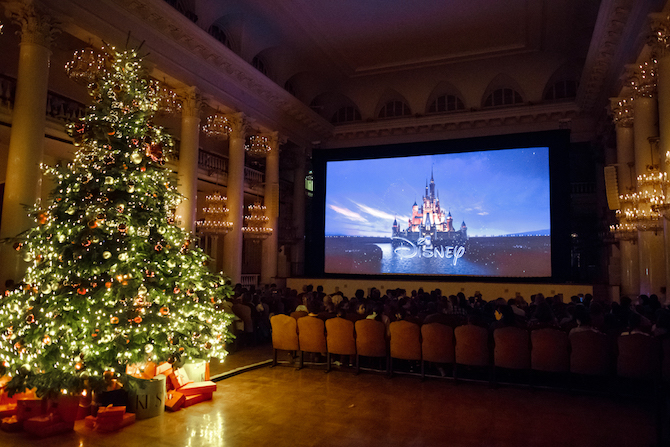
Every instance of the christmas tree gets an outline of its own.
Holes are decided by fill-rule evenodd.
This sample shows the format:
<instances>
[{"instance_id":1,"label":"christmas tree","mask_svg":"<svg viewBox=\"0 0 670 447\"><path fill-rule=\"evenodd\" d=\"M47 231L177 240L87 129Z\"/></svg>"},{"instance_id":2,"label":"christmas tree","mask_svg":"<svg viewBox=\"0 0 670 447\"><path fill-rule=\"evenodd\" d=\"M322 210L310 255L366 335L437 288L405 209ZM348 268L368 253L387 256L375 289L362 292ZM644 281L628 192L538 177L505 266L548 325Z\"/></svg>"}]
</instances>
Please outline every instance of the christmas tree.
<instances>
[{"instance_id":1,"label":"christmas tree","mask_svg":"<svg viewBox=\"0 0 670 447\"><path fill-rule=\"evenodd\" d=\"M101 386L110 374L124 375L127 365L153 361L178 361L183 358L224 358L230 316L217 309L217 304L233 292L223 278L208 271L208 256L195 246L191 236L174 224L174 210L180 200L170 171L164 164L173 147L171 137L152 121L158 102L156 85L149 79L136 50L117 51L110 47L88 85L93 102L83 120L68 127L78 149L74 161L64 166L45 168L56 184L46 204L38 204L30 211L37 225L18 237L15 247L29 264L24 280L0 299L0 363L12 378L7 388L13 392L37 386L39 395L63 391L74 393L86 386Z\"/></svg>"}]
</instances>

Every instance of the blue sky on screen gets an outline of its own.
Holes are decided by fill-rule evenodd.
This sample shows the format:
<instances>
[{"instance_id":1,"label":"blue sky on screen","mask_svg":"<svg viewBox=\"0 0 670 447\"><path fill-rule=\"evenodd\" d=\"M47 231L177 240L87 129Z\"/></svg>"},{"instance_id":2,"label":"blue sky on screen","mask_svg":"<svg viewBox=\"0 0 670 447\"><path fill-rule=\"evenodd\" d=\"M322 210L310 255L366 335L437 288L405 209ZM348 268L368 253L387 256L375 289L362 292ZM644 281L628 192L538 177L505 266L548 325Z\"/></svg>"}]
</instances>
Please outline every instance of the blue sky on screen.
<instances>
[{"instance_id":1,"label":"blue sky on screen","mask_svg":"<svg viewBox=\"0 0 670 447\"><path fill-rule=\"evenodd\" d=\"M516 149L365 160L335 161L327 163L326 204L326 236L342 235L353 236L390 236L393 221L396 217L402 230L406 229L414 200L420 205L432 167L436 188L442 209L452 214L456 230L464 220L470 236L494 236L550 229L550 197L548 147Z\"/></svg>"}]
</instances>

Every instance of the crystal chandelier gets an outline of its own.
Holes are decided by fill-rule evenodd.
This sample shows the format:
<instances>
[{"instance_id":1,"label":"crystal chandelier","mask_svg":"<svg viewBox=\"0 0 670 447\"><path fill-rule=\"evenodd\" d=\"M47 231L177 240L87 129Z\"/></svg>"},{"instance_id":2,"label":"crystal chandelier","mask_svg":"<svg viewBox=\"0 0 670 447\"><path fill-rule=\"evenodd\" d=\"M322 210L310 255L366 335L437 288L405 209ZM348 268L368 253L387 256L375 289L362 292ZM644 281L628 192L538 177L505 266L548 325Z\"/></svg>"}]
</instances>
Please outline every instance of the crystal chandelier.
<instances>
[{"instance_id":1,"label":"crystal chandelier","mask_svg":"<svg viewBox=\"0 0 670 447\"><path fill-rule=\"evenodd\" d=\"M219 235L224 235L232 229L232 222L228 221L227 218L229 211L226 205L227 201L227 197L222 195L217 191L206 197L206 205L203 209L205 216L204 220L198 222L199 231L206 234Z\"/></svg>"},{"instance_id":2,"label":"crystal chandelier","mask_svg":"<svg viewBox=\"0 0 670 447\"><path fill-rule=\"evenodd\" d=\"M106 57L95 51L91 46L83 49L75 51L72 60L66 63L65 68L67 75L76 82L82 84L87 85L96 81L104 68L106 61Z\"/></svg>"},{"instance_id":3,"label":"crystal chandelier","mask_svg":"<svg viewBox=\"0 0 670 447\"><path fill-rule=\"evenodd\" d=\"M254 239L264 239L268 237L272 234L273 230L272 228L268 228L267 225L270 219L265 215L266 207L262 205L258 201L253 204L248 206L248 214L244 216L245 225L242 229L244 237Z\"/></svg>"},{"instance_id":4,"label":"crystal chandelier","mask_svg":"<svg viewBox=\"0 0 670 447\"><path fill-rule=\"evenodd\" d=\"M232 132L232 128L230 122L228 118L220 114L216 113L207 117L207 123L203 127L203 131L207 136L220 139L224 139Z\"/></svg>"},{"instance_id":5,"label":"crystal chandelier","mask_svg":"<svg viewBox=\"0 0 670 447\"><path fill-rule=\"evenodd\" d=\"M157 112L165 114L175 114L180 112L182 107L181 101L180 101L176 92L170 88L167 84L154 79L151 79L149 87L149 94L156 105Z\"/></svg>"},{"instance_id":6,"label":"crystal chandelier","mask_svg":"<svg viewBox=\"0 0 670 447\"><path fill-rule=\"evenodd\" d=\"M248 141L245 145L245 149L248 155L252 157L263 157L269 153L272 149L269 143L269 137L262 135L252 135L248 137Z\"/></svg>"}]
</instances>

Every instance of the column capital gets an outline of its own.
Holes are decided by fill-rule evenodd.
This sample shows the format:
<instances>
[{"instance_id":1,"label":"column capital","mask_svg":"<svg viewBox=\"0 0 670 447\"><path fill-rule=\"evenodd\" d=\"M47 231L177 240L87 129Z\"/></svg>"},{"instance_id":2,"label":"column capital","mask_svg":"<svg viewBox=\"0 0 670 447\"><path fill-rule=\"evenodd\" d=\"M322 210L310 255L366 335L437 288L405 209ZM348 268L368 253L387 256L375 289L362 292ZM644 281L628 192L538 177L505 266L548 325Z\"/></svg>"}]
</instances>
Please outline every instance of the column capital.
<instances>
[{"instance_id":1,"label":"column capital","mask_svg":"<svg viewBox=\"0 0 670 447\"><path fill-rule=\"evenodd\" d=\"M632 87L634 98L640 98L645 97L650 98L656 96L657 62L653 57L652 59L636 65L634 64L629 64L625 66L625 72L624 77L627 83Z\"/></svg>"},{"instance_id":2,"label":"column capital","mask_svg":"<svg viewBox=\"0 0 670 447\"><path fill-rule=\"evenodd\" d=\"M195 87L191 86L183 89L179 91L179 97L182 103L182 116L196 117L199 118L204 102L199 90Z\"/></svg>"},{"instance_id":3,"label":"column capital","mask_svg":"<svg viewBox=\"0 0 670 447\"><path fill-rule=\"evenodd\" d=\"M225 114L229 121L231 128L230 137L244 139L246 135L248 128L248 120L244 113L240 112Z\"/></svg>"},{"instance_id":4,"label":"column capital","mask_svg":"<svg viewBox=\"0 0 670 447\"><path fill-rule=\"evenodd\" d=\"M670 15L666 13L651 13L649 16L650 33L648 37L647 42L652 49L654 53L660 57L667 55L670 48Z\"/></svg>"},{"instance_id":5,"label":"column capital","mask_svg":"<svg viewBox=\"0 0 670 447\"><path fill-rule=\"evenodd\" d=\"M49 14L30 0L24 0L22 1L17 1L6 4L6 14L11 20L21 28L17 33L21 38L21 43L27 43L39 45L49 49L54 39L56 34L60 33L60 24L53 16Z\"/></svg>"},{"instance_id":6,"label":"column capital","mask_svg":"<svg viewBox=\"0 0 670 447\"><path fill-rule=\"evenodd\" d=\"M610 98L610 108L613 121L617 127L632 127L634 119L634 111L632 98Z\"/></svg>"}]
</instances>

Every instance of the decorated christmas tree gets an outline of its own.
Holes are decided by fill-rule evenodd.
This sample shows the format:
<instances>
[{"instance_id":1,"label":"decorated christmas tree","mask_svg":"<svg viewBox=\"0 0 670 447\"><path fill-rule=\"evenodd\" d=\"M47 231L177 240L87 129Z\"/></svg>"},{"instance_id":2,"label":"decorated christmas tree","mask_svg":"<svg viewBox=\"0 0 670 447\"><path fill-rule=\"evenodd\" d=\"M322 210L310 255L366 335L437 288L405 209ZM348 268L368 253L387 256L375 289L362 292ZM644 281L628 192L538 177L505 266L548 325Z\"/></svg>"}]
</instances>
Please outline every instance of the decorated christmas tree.
<instances>
[{"instance_id":1,"label":"decorated christmas tree","mask_svg":"<svg viewBox=\"0 0 670 447\"><path fill-rule=\"evenodd\" d=\"M174 224L174 211L181 197L176 190L171 172L164 165L173 147L170 136L152 121L158 102L155 85L148 77L136 50L117 51L111 48L91 70L89 88L93 102L83 120L68 127L78 149L74 161L67 165L45 168L56 184L47 202L30 209L36 225L18 237L15 247L29 264L24 280L0 299L0 364L12 378L8 386L10 392L36 387L39 395L62 391L76 393L86 386L99 386L112 374L123 376L128 365L146 362L180 361L186 358L224 358L230 316L217 309L217 304L232 293L224 278L209 271L207 255L194 244L193 237Z\"/></svg>"}]
</instances>

